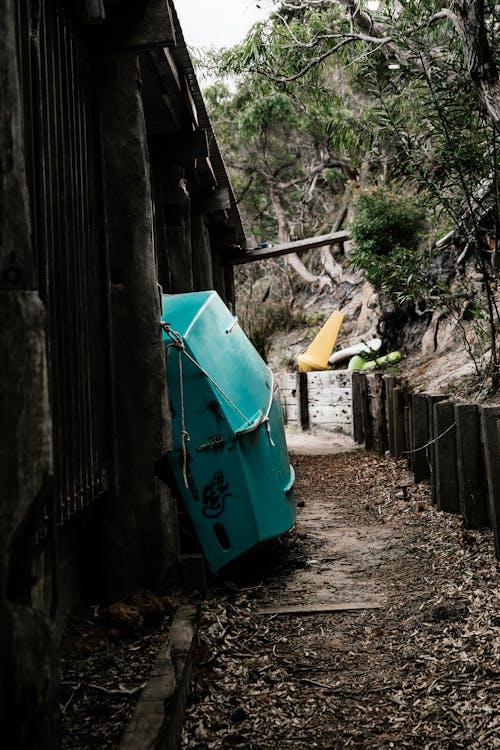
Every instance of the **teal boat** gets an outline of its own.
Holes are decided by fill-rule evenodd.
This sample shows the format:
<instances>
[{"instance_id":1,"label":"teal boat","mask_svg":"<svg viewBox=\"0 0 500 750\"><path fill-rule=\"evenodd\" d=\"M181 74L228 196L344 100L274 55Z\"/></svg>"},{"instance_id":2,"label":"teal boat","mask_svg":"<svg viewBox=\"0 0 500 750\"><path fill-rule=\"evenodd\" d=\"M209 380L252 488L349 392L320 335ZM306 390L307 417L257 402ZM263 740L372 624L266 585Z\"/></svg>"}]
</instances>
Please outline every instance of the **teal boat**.
<instances>
[{"instance_id":1,"label":"teal boat","mask_svg":"<svg viewBox=\"0 0 500 750\"><path fill-rule=\"evenodd\" d=\"M259 544L282 534L291 528L295 521L295 505L292 493L294 473L289 461L280 406L274 396L274 377L239 326L237 320L214 291L163 296L162 325L166 356L166 367L172 420L173 446L167 457L209 566L214 573Z\"/></svg>"}]
</instances>

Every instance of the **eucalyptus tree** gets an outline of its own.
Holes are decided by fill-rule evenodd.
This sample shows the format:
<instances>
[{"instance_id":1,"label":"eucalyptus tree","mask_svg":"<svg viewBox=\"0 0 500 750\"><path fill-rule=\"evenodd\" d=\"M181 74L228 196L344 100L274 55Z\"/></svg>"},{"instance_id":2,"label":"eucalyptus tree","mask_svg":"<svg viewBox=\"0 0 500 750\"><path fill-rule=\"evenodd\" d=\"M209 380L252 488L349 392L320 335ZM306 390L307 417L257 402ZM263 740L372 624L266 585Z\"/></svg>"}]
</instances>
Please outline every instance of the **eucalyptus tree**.
<instances>
[{"instance_id":1,"label":"eucalyptus tree","mask_svg":"<svg viewBox=\"0 0 500 750\"><path fill-rule=\"evenodd\" d=\"M285 88L259 76L250 73L240 77L235 91L219 84L205 91L207 103L223 148L227 165L231 171L241 209L253 235L258 241L284 242L327 231L337 222L348 183L356 177L356 167L347 157L335 150L330 126L332 119L330 112L337 105L333 97L324 93L319 76L312 76L299 87ZM337 269L329 247L322 249L322 266L318 273L311 272L296 254L287 257L290 265L303 281L309 283L329 284Z\"/></svg>"},{"instance_id":2,"label":"eucalyptus tree","mask_svg":"<svg viewBox=\"0 0 500 750\"><path fill-rule=\"evenodd\" d=\"M334 0L281 0L268 23L255 25L245 42L222 57L222 68L251 80L265 99L271 90L295 103L295 114L303 107L303 132L307 131L311 89L316 97L315 111L321 113L321 132L328 134L328 148L350 166L352 176L376 183L398 180L398 184L427 204L435 225L453 239L458 265L469 257L479 271L480 283L472 285L466 273L453 299L444 283L416 293L434 297L434 304L453 304L463 311L467 307L478 320L486 319L491 350L491 373L498 384L498 365L496 334L499 318L496 301L497 274L494 261L498 243L498 187L497 146L500 106L500 88L496 56L497 6L478 0L471 2L420 0L361 2ZM287 196L292 186L283 181L280 189L281 203L293 207ZM440 251L447 243L437 242Z\"/></svg>"}]
</instances>

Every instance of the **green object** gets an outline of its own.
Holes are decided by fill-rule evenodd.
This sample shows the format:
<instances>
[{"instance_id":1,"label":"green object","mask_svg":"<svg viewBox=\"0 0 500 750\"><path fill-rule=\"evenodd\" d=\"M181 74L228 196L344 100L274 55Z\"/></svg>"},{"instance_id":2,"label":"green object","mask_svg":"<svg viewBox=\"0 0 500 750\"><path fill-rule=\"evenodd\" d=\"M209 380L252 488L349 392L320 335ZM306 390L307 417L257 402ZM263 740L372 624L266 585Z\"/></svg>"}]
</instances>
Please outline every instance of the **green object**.
<instances>
[{"instance_id":1,"label":"green object","mask_svg":"<svg viewBox=\"0 0 500 750\"><path fill-rule=\"evenodd\" d=\"M357 369L368 370L380 368L387 367L398 362L402 359L402 353L398 351L393 351L384 356L377 358L377 359L365 362L363 366Z\"/></svg>"},{"instance_id":2,"label":"green object","mask_svg":"<svg viewBox=\"0 0 500 750\"><path fill-rule=\"evenodd\" d=\"M360 370L365 369L365 365L368 364L366 359L359 355L354 355L350 360L348 366L348 370Z\"/></svg>"},{"instance_id":3,"label":"green object","mask_svg":"<svg viewBox=\"0 0 500 750\"><path fill-rule=\"evenodd\" d=\"M164 295L162 321L169 395L171 408L173 447L168 456L174 476L210 568L214 573L263 541L279 536L291 528L295 521L295 505L292 495L294 472L289 462L280 406L274 397L274 377L239 326L237 320L214 291L175 295Z\"/></svg>"}]
</instances>

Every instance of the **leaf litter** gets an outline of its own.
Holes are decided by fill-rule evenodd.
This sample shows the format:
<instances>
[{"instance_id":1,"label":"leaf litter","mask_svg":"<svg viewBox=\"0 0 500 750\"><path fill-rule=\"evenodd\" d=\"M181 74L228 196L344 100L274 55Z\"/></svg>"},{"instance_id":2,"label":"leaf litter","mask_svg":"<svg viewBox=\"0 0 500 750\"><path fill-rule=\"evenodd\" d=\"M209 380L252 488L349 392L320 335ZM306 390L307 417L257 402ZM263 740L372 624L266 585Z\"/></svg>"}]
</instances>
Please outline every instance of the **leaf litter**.
<instances>
[{"instance_id":1,"label":"leaf litter","mask_svg":"<svg viewBox=\"0 0 500 750\"><path fill-rule=\"evenodd\" d=\"M295 529L219 579L201 603L201 619L193 688L182 735L182 750L345 748L423 748L427 750L500 749L500 616L497 567L490 530L465 531L458 516L440 513L432 506L428 484L413 485L404 462L366 453L331 456L296 456L293 461L296 471L296 497L300 505ZM317 596L350 599L350 588L361 598L370 592L381 597L382 606L376 609L314 614L279 614L280 605L292 599L304 608ZM350 529L355 530L361 553L349 557ZM258 610L275 605L277 613L261 615ZM343 535L328 536L340 528Z\"/></svg>"}]
</instances>

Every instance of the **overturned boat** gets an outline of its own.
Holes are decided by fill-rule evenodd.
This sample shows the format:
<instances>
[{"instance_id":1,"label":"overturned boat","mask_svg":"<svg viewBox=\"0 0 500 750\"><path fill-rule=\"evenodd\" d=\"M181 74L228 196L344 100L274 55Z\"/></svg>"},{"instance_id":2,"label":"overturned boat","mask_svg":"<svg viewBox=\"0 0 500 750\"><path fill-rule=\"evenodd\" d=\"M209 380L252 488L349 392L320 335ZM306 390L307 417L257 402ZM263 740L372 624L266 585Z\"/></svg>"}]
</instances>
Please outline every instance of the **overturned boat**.
<instances>
[{"instance_id":1,"label":"overturned boat","mask_svg":"<svg viewBox=\"0 0 500 750\"><path fill-rule=\"evenodd\" d=\"M163 296L162 324L173 433L173 447L168 456L171 468L209 566L214 573L262 542L278 536L289 530L295 522L295 505L292 493L294 473L289 461L280 406L274 395L274 376L256 351L216 292L208 291Z\"/></svg>"}]
</instances>

